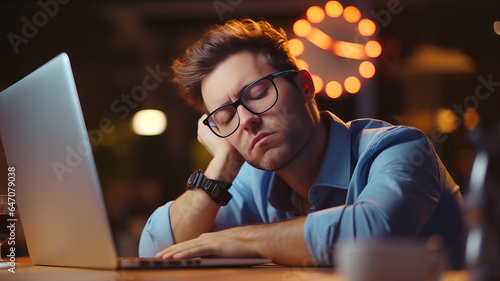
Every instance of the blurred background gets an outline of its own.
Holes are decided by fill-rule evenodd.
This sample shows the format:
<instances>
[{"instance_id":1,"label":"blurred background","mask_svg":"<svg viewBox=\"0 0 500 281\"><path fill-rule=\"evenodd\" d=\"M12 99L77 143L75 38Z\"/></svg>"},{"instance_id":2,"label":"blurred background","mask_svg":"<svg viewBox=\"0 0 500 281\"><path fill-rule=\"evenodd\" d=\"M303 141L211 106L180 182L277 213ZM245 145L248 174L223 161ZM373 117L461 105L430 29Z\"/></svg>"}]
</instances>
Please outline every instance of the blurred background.
<instances>
[{"instance_id":1,"label":"blurred background","mask_svg":"<svg viewBox=\"0 0 500 281\"><path fill-rule=\"evenodd\" d=\"M60 53L67 52L71 60L78 91L118 249L120 256L136 256L140 233L149 215L159 206L181 194L185 188L185 182L193 170L206 167L211 157L196 140L196 125L200 114L186 104L178 95L172 82L169 68L173 59L179 56L213 24L220 24L230 18L264 19L287 33L301 66L310 70L314 76L319 108L331 111L345 121L366 117L381 119L392 123L417 127L428 135L449 171L465 193L473 155L468 136L477 126L491 126L499 122L500 70L500 2L496 0L362 0L355 1L253 0L88 1L65 0L42 0L38 1L0 1L0 91L8 87ZM2 148L0 151L0 182L7 182L7 168ZM0 185L0 193L6 193L6 185ZM23 240L19 230L17 238Z\"/></svg>"}]
</instances>

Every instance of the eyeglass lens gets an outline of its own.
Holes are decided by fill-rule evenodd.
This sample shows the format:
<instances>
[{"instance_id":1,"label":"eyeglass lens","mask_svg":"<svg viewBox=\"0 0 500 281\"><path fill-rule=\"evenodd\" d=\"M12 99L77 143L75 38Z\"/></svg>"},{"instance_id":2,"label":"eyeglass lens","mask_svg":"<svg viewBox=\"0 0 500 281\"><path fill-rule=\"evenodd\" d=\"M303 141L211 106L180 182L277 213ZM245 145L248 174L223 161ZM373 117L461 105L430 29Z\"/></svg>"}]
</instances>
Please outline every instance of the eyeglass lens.
<instances>
[{"instance_id":1,"label":"eyeglass lens","mask_svg":"<svg viewBox=\"0 0 500 281\"><path fill-rule=\"evenodd\" d=\"M246 109L255 114L260 114L270 109L276 101L277 97L277 90L273 83L270 79L262 79L244 90L241 95L241 103ZM210 125L215 131L219 135L223 137L232 134L238 127L240 121L236 106L230 104L220 108L212 114L209 121Z\"/></svg>"}]
</instances>

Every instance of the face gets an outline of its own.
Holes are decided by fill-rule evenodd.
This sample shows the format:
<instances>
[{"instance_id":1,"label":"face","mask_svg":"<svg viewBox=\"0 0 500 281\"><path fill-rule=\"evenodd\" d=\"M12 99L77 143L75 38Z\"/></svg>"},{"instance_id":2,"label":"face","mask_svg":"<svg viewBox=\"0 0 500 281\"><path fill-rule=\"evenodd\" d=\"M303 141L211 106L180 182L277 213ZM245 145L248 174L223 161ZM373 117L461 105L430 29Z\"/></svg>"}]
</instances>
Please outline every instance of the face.
<instances>
[{"instance_id":1,"label":"face","mask_svg":"<svg viewBox=\"0 0 500 281\"><path fill-rule=\"evenodd\" d=\"M242 106L237 107L237 111L240 118L240 126L233 134L226 138L239 152L248 163L257 168L270 171L278 171L295 159L307 142L314 130L312 117L308 110L307 101L304 92L299 83L293 84L283 77L277 77L274 81L278 89L278 101L271 109L261 114L253 114ZM249 51L243 51L230 56L222 62L209 74L203 79L201 85L202 95L208 114L222 105L236 101L240 96L241 91L250 83L265 76L278 71L267 64L262 56ZM301 75L299 74L286 74L290 75Z\"/></svg>"}]
</instances>

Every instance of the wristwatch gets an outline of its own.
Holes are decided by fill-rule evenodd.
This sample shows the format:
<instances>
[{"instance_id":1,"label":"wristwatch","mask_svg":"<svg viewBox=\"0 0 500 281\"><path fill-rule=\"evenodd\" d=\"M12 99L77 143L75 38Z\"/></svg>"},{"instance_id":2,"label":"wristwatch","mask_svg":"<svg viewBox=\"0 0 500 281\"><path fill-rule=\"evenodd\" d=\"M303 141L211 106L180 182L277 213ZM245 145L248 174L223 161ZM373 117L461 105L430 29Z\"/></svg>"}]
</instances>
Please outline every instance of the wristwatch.
<instances>
[{"instance_id":1,"label":"wristwatch","mask_svg":"<svg viewBox=\"0 0 500 281\"><path fill-rule=\"evenodd\" d=\"M204 175L202 170L197 170L192 173L187 182L187 189L200 188L204 190L210 197L215 202L220 205L225 206L231 200L232 196L228 190L232 184L227 182L214 180L208 178Z\"/></svg>"}]
</instances>

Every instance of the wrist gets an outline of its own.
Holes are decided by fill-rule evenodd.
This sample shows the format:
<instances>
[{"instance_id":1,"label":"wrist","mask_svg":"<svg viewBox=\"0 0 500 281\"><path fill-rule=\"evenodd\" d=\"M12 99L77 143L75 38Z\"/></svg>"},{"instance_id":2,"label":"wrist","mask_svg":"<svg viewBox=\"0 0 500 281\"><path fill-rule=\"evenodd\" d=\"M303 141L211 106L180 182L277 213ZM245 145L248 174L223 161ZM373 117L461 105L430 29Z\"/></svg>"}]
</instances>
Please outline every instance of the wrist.
<instances>
[{"instance_id":1,"label":"wrist","mask_svg":"<svg viewBox=\"0 0 500 281\"><path fill-rule=\"evenodd\" d=\"M197 170L190 176L187 182L187 186L188 190L195 188L198 188L202 190L216 203L220 205L225 206L231 200L232 196L228 191L232 184L231 182L227 182L216 180L211 179L205 176L201 170Z\"/></svg>"},{"instance_id":2,"label":"wrist","mask_svg":"<svg viewBox=\"0 0 500 281\"><path fill-rule=\"evenodd\" d=\"M237 155L230 154L225 156L215 156L210 162L206 169L204 174L210 179L222 181L227 182L233 182L239 172L240 169L244 162L243 158L239 154Z\"/></svg>"}]
</instances>

